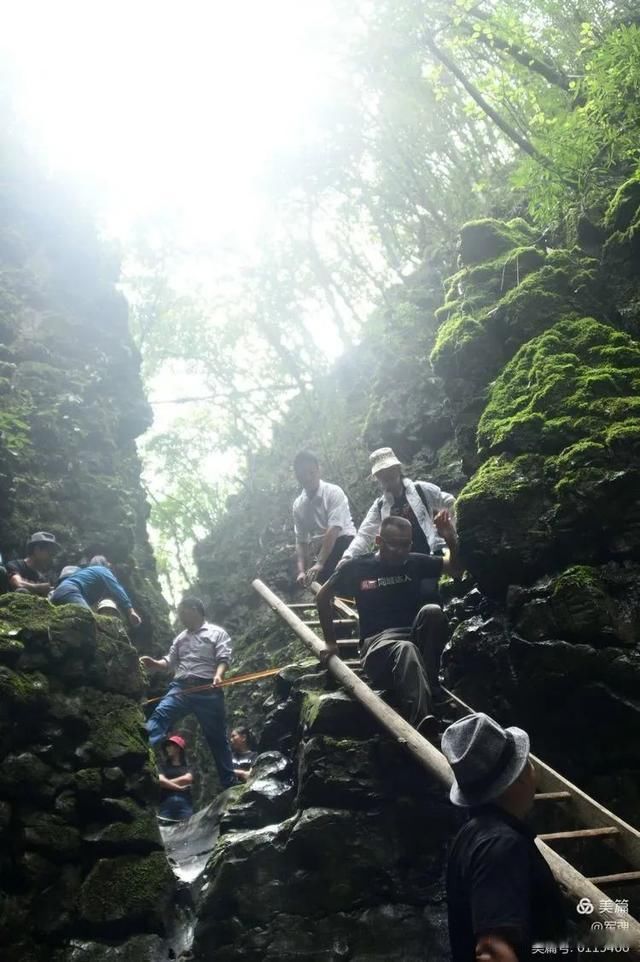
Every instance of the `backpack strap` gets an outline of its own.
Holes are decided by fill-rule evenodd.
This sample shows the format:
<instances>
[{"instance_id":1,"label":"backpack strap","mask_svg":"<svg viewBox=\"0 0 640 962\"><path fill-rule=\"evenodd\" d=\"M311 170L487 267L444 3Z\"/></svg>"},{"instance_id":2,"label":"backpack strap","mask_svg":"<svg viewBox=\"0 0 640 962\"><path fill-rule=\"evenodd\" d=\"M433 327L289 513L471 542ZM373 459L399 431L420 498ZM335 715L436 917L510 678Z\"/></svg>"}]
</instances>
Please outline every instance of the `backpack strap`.
<instances>
[{"instance_id":1,"label":"backpack strap","mask_svg":"<svg viewBox=\"0 0 640 962\"><path fill-rule=\"evenodd\" d=\"M414 487L415 487L424 506L427 512L428 517L433 521L431 514L430 508L424 490L419 482L414 482Z\"/></svg>"}]
</instances>

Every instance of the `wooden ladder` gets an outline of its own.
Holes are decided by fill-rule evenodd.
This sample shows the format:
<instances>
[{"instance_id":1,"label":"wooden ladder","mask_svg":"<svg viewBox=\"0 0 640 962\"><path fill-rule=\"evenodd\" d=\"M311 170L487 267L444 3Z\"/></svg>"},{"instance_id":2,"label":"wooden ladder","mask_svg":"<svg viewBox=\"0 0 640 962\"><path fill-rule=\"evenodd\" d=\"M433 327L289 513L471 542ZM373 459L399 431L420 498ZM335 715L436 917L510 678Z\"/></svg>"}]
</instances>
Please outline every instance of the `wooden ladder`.
<instances>
[{"instance_id":1,"label":"wooden ladder","mask_svg":"<svg viewBox=\"0 0 640 962\"><path fill-rule=\"evenodd\" d=\"M565 820L574 827L565 830L539 833L536 841L544 855L547 844L555 851L555 847L587 841L606 845L625 866L623 870L584 876L598 891L599 902L611 902L614 906L626 900L614 900L601 891L632 887L640 886L640 832L610 811L532 753L530 757L534 764L537 778L535 801L537 810L560 809ZM334 609L343 617L333 620L337 624L352 624L355 628L359 624L358 613L354 606L343 599L333 598ZM466 714L473 713L474 709L453 693L445 689L452 702ZM340 648L358 645L356 639L338 642ZM292 608L314 608L314 603L304 605L288 605ZM303 622L309 626L319 626L318 619ZM315 583L312 588L316 594L320 586ZM621 912L620 922L626 917Z\"/></svg>"}]
</instances>

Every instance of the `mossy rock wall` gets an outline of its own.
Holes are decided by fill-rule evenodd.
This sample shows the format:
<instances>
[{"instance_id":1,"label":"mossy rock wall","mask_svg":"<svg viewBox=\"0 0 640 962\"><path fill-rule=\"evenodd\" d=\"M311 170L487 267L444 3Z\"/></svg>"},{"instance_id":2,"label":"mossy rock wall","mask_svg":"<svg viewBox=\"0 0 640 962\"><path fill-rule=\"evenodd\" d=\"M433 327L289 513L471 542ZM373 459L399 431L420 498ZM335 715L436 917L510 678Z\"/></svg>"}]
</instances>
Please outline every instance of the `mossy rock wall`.
<instances>
[{"instance_id":1,"label":"mossy rock wall","mask_svg":"<svg viewBox=\"0 0 640 962\"><path fill-rule=\"evenodd\" d=\"M633 692L637 690L640 649L640 332L638 230L640 222L640 192L636 176L619 188L599 229L600 250L549 249L521 222L478 221L462 230L460 271L445 285L446 297L432 359L453 404L457 436L472 475L458 498L458 525L463 559L479 587L465 594L454 586L448 611L454 632L447 658L447 681L470 705L530 730L534 751L632 822L637 823L640 714Z\"/></svg>"},{"instance_id":2,"label":"mossy rock wall","mask_svg":"<svg viewBox=\"0 0 640 962\"><path fill-rule=\"evenodd\" d=\"M462 550L470 569L485 588L499 592L512 583L526 583L569 562L591 562L611 558L640 560L640 507L637 495L640 483L640 344L628 335L588 317L566 317L521 348L490 388L487 403L478 428L478 454L485 460L460 496L458 507Z\"/></svg>"},{"instance_id":3,"label":"mossy rock wall","mask_svg":"<svg viewBox=\"0 0 640 962\"><path fill-rule=\"evenodd\" d=\"M73 958L73 939L119 942L140 934L163 935L169 921L173 882L160 839L154 810L156 777L139 703L144 687L135 649L117 620L95 616L78 606L52 607L45 599L6 594L0 598L0 844L0 939L7 962L45 962L54 956L58 962Z\"/></svg>"},{"instance_id":4,"label":"mossy rock wall","mask_svg":"<svg viewBox=\"0 0 640 962\"><path fill-rule=\"evenodd\" d=\"M25 158L4 159L0 201L3 213L0 231L0 519L0 550L5 559L24 556L25 541L34 530L52 530L62 546L56 560L57 568L101 552L111 559L145 621L136 636L141 648L164 647L167 638L166 607L160 594L146 529L148 511L140 479L141 467L134 440L151 424L151 412L142 391L139 356L129 332L127 303L116 287L120 266L115 252L98 240L96 229L61 185L49 183Z\"/></svg>"}]
</instances>

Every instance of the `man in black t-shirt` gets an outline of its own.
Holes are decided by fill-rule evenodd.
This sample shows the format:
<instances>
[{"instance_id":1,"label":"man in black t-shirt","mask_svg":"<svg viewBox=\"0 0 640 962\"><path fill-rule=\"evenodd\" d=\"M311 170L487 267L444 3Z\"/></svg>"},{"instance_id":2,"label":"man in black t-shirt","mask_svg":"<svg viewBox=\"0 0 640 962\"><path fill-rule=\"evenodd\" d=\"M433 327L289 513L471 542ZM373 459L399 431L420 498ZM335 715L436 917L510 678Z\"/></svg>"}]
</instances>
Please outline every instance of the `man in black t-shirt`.
<instances>
[{"instance_id":1,"label":"man in black t-shirt","mask_svg":"<svg viewBox=\"0 0 640 962\"><path fill-rule=\"evenodd\" d=\"M410 723L430 734L434 733L433 703L442 695L438 677L441 654L447 639L447 619L437 604L422 605L422 586L425 579L437 579L444 572L458 574L457 535L448 511L442 509L433 520L447 544L450 555L443 557L411 553L412 531L410 521L391 515L383 520L377 540L378 552L346 561L321 589L316 600L321 624L329 654L338 654L331 609L332 598L338 594L355 597L360 623L361 654L366 672L373 683L394 692L400 710Z\"/></svg>"},{"instance_id":2,"label":"man in black t-shirt","mask_svg":"<svg viewBox=\"0 0 640 962\"><path fill-rule=\"evenodd\" d=\"M502 729L493 719L482 713L475 713L458 720L443 733L442 750L454 771L455 779L450 796L453 804L469 809L469 819L454 840L450 854L447 876L447 896L452 962L474 962L479 958L498 962L529 962L533 943L567 943L568 919L561 891L547 863L535 844L535 835L523 821L533 806L535 791L535 772L529 757L529 736L519 728Z\"/></svg>"},{"instance_id":3,"label":"man in black t-shirt","mask_svg":"<svg viewBox=\"0 0 640 962\"><path fill-rule=\"evenodd\" d=\"M25 558L8 562L6 569L10 590L18 592L46 596L52 588L49 575L52 565L53 555L58 547L54 534L42 531L32 535L27 544L27 554Z\"/></svg>"}]
</instances>

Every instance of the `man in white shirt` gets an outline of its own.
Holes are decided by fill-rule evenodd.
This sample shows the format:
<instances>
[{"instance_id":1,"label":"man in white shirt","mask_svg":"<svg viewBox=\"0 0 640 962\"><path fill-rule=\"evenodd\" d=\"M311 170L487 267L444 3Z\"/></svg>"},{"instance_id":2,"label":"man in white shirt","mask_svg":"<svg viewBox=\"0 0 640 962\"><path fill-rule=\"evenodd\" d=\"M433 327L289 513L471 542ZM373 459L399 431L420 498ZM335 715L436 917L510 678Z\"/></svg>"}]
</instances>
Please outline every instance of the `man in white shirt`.
<instances>
[{"instance_id":1,"label":"man in white shirt","mask_svg":"<svg viewBox=\"0 0 640 962\"><path fill-rule=\"evenodd\" d=\"M237 783L233 768L231 751L226 730L224 696L220 687L232 654L231 638L224 629L205 620L205 608L199 599L187 596L178 607L178 614L185 628L174 640L167 655L160 659L142 655L140 662L143 667L162 671L173 670L173 681L168 691L147 721L149 739L152 746L164 743L178 720L189 713L196 716L214 760L223 790Z\"/></svg>"},{"instance_id":2,"label":"man in white shirt","mask_svg":"<svg viewBox=\"0 0 640 962\"><path fill-rule=\"evenodd\" d=\"M440 510L447 510L453 518L455 502L454 497L430 482L410 480L403 475L401 463L391 448L387 447L372 452L370 456L371 473L382 489L382 496L373 502L355 537L343 555L342 561L349 560L372 551L383 520L390 516L398 516L406 518L412 526L414 553L427 554L441 554L445 544L439 535L433 520Z\"/></svg>"},{"instance_id":3,"label":"man in white shirt","mask_svg":"<svg viewBox=\"0 0 640 962\"><path fill-rule=\"evenodd\" d=\"M295 457L293 465L296 477L303 489L292 505L296 540L297 568L297 584L308 586L314 581L325 582L332 573L356 532L346 495L339 486L321 480L319 462L315 455L307 451L300 451Z\"/></svg>"}]
</instances>

